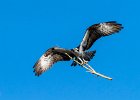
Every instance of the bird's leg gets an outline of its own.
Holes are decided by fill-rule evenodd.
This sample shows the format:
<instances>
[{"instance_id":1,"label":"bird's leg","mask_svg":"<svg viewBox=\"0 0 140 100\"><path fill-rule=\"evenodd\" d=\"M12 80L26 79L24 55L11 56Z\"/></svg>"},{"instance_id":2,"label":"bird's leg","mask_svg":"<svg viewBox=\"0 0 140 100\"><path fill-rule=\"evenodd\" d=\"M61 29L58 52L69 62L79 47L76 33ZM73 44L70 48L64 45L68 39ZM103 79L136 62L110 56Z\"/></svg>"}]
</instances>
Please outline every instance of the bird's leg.
<instances>
[{"instance_id":1,"label":"bird's leg","mask_svg":"<svg viewBox=\"0 0 140 100\"><path fill-rule=\"evenodd\" d=\"M80 59L80 62L71 57L69 54L65 53L68 57L80 65L88 64L86 63L89 62L85 60L80 58L81 57L77 57L78 59L79 61Z\"/></svg>"},{"instance_id":2,"label":"bird's leg","mask_svg":"<svg viewBox=\"0 0 140 100\"><path fill-rule=\"evenodd\" d=\"M80 60L80 62L71 57L69 54L65 53L68 57L77 63L82 66L84 64L81 58L80 57L76 57Z\"/></svg>"},{"instance_id":3,"label":"bird's leg","mask_svg":"<svg viewBox=\"0 0 140 100\"><path fill-rule=\"evenodd\" d=\"M82 66L83 64L79 62L70 56L69 54L65 53L68 57L77 63ZM78 59L82 62L84 61L80 60L82 59L78 57Z\"/></svg>"},{"instance_id":4,"label":"bird's leg","mask_svg":"<svg viewBox=\"0 0 140 100\"><path fill-rule=\"evenodd\" d=\"M83 59L79 57L77 57L80 61L82 66L83 65L84 65L88 63L88 61L86 61L83 57Z\"/></svg>"},{"instance_id":5,"label":"bird's leg","mask_svg":"<svg viewBox=\"0 0 140 100\"><path fill-rule=\"evenodd\" d=\"M88 62L88 60L87 62L84 58L83 60L83 64L87 64Z\"/></svg>"},{"instance_id":6,"label":"bird's leg","mask_svg":"<svg viewBox=\"0 0 140 100\"><path fill-rule=\"evenodd\" d=\"M109 77L104 75L97 72L88 64L86 64L90 70L89 71L90 73L95 74L98 76L105 78L109 80L111 80L113 79Z\"/></svg>"},{"instance_id":7,"label":"bird's leg","mask_svg":"<svg viewBox=\"0 0 140 100\"><path fill-rule=\"evenodd\" d=\"M80 61L82 66L83 65L84 65L88 63L89 62L84 59L79 58L81 57L77 57Z\"/></svg>"},{"instance_id":8,"label":"bird's leg","mask_svg":"<svg viewBox=\"0 0 140 100\"><path fill-rule=\"evenodd\" d=\"M69 54L65 53L68 57L80 65L86 69L90 72L92 71L90 71L91 69L84 65L79 62L70 56Z\"/></svg>"},{"instance_id":9,"label":"bird's leg","mask_svg":"<svg viewBox=\"0 0 140 100\"><path fill-rule=\"evenodd\" d=\"M81 62L80 65L84 65L84 61L79 57L77 57L80 61Z\"/></svg>"}]
</instances>

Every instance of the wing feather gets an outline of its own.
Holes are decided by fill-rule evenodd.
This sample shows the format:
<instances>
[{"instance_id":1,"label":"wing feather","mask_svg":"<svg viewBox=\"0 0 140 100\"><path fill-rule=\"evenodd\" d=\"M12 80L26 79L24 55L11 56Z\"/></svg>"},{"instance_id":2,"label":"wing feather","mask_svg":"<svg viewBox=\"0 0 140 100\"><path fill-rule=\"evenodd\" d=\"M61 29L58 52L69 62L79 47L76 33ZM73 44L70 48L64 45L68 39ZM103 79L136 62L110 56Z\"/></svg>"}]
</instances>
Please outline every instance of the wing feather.
<instances>
[{"instance_id":1,"label":"wing feather","mask_svg":"<svg viewBox=\"0 0 140 100\"><path fill-rule=\"evenodd\" d=\"M123 27L122 28L122 24L119 24L115 21L110 21L108 22L107 22L96 24L93 25L88 28L82 41L79 47L78 47L80 52L87 50L92 46L95 41L103 36L108 36L115 33L119 32Z\"/></svg>"},{"instance_id":2,"label":"wing feather","mask_svg":"<svg viewBox=\"0 0 140 100\"><path fill-rule=\"evenodd\" d=\"M42 74L44 72L51 68L51 66L55 63L59 61L65 61L70 60L67 56L61 53L59 53L57 52L56 54L56 50L49 49L49 50L45 52L35 64L33 68L34 68L35 75L38 76Z\"/></svg>"}]
</instances>

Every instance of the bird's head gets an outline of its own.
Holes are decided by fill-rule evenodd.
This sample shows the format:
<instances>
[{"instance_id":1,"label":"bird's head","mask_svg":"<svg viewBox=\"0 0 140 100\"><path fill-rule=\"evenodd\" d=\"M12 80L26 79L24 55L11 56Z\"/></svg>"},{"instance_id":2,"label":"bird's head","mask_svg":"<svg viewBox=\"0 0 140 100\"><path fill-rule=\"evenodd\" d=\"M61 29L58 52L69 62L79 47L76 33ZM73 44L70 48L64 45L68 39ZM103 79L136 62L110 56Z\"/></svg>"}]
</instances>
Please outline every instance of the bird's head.
<instances>
[{"instance_id":1,"label":"bird's head","mask_svg":"<svg viewBox=\"0 0 140 100\"><path fill-rule=\"evenodd\" d=\"M79 49L77 48L73 48L74 53L75 52L79 52Z\"/></svg>"}]
</instances>

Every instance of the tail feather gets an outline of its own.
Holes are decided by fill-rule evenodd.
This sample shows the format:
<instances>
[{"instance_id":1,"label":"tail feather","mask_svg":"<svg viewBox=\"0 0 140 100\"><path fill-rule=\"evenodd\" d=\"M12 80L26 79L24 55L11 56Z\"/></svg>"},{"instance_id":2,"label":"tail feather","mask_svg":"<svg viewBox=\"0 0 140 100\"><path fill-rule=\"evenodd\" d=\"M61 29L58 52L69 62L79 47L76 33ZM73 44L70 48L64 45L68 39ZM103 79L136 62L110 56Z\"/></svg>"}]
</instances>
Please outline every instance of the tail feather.
<instances>
[{"instance_id":1,"label":"tail feather","mask_svg":"<svg viewBox=\"0 0 140 100\"><path fill-rule=\"evenodd\" d=\"M85 52L85 57L88 57L90 62L90 58L91 59L95 56L96 50L92 51Z\"/></svg>"}]
</instances>

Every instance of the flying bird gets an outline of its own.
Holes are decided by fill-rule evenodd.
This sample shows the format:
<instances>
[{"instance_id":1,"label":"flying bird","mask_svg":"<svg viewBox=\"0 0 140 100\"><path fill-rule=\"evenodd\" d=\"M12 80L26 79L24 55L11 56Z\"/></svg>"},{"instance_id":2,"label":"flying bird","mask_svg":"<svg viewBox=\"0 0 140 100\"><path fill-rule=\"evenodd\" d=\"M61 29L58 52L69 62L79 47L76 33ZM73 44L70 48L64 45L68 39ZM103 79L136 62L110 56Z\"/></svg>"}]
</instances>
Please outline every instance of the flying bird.
<instances>
[{"instance_id":1,"label":"flying bird","mask_svg":"<svg viewBox=\"0 0 140 100\"><path fill-rule=\"evenodd\" d=\"M93 51L88 51L94 43L95 41L102 37L111 35L112 34L119 32L123 27L122 28L122 24L119 24L115 21L108 21L110 22L105 22L92 25L93 26L88 27L86 31L83 39L79 46L73 49L66 49L58 47L53 47L47 50L39 59L35 64L34 67L33 65L34 71L36 76L39 76L44 72L51 68L51 66L55 63L59 61L68 61L73 60L73 64L72 62L71 66L76 66L77 64L83 67L89 72L98 76L100 76L107 79L111 80L113 79L109 77L102 74L96 72L88 63L94 56L96 52L95 50Z\"/></svg>"},{"instance_id":2,"label":"flying bird","mask_svg":"<svg viewBox=\"0 0 140 100\"><path fill-rule=\"evenodd\" d=\"M70 61L71 59L75 59L77 58L82 59L80 55L78 54L80 53L75 52L72 50L68 50L63 48L57 47L53 47L49 49L40 57L40 58L35 64L33 67L34 69L35 75L38 76L40 75L47 70L50 69L53 64L59 61ZM84 59L88 59L88 62L94 55L95 51L91 51L89 52L85 52L86 54L86 56L84 56ZM79 64L82 62L78 61ZM73 58L70 58L71 57Z\"/></svg>"},{"instance_id":3,"label":"flying bird","mask_svg":"<svg viewBox=\"0 0 140 100\"><path fill-rule=\"evenodd\" d=\"M123 24L119 24L115 21L108 21L110 22L105 22L92 25L93 26L88 27L86 31L83 39L79 46L73 49L74 50L76 51L74 52L80 52L78 53L84 56L84 51L85 51L91 48L91 47L94 43L94 42L102 37L111 35L115 33L117 33L123 28L122 25ZM70 65L72 66L76 66L77 64L78 63L74 62ZM87 63L88 61L87 62L84 58L83 60L84 62L82 63Z\"/></svg>"}]
</instances>

